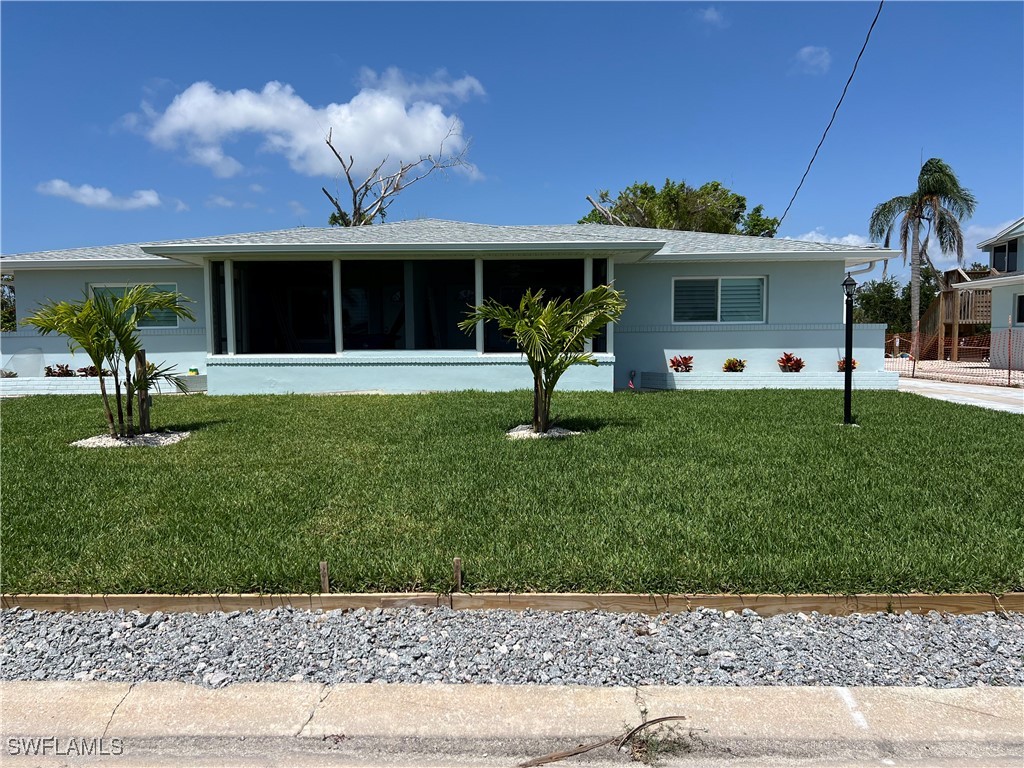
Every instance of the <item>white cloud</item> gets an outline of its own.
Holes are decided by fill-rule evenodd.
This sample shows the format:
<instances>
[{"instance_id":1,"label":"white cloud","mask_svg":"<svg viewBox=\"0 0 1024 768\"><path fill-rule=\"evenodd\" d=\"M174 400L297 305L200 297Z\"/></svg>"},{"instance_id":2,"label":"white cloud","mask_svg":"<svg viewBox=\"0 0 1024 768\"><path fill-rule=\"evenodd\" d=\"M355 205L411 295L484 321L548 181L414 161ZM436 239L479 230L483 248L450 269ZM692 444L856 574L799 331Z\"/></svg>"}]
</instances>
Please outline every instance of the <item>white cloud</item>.
<instances>
[{"instance_id":1,"label":"white cloud","mask_svg":"<svg viewBox=\"0 0 1024 768\"><path fill-rule=\"evenodd\" d=\"M266 190L262 185L254 183L248 187L251 192L258 193L262 193Z\"/></svg>"},{"instance_id":2,"label":"white cloud","mask_svg":"<svg viewBox=\"0 0 1024 768\"><path fill-rule=\"evenodd\" d=\"M178 199L173 200L174 208L175 212L184 212L189 210L189 206L183 201Z\"/></svg>"},{"instance_id":3,"label":"white cloud","mask_svg":"<svg viewBox=\"0 0 1024 768\"><path fill-rule=\"evenodd\" d=\"M993 237L1009 227L1016 220L1007 220L997 225L991 226L984 226L973 224L968 225L964 230L964 245L965 263L969 264L973 261L986 261L986 254L977 248L978 243Z\"/></svg>"},{"instance_id":4,"label":"white cloud","mask_svg":"<svg viewBox=\"0 0 1024 768\"><path fill-rule=\"evenodd\" d=\"M157 192L151 189L134 191L129 197L118 197L105 188L84 184L76 187L61 179L55 179L38 184L35 190L42 194L65 198L86 207L110 210L137 210L162 206L162 202Z\"/></svg>"},{"instance_id":5,"label":"white cloud","mask_svg":"<svg viewBox=\"0 0 1024 768\"><path fill-rule=\"evenodd\" d=\"M293 200L287 202L287 204L293 215L300 219L310 213L300 202Z\"/></svg>"},{"instance_id":6,"label":"white cloud","mask_svg":"<svg viewBox=\"0 0 1024 768\"><path fill-rule=\"evenodd\" d=\"M831 56L829 50L823 47L809 46L805 46L798 51L795 55L796 67L798 71L806 74L819 75L824 74L829 70L831 63Z\"/></svg>"},{"instance_id":7,"label":"white cloud","mask_svg":"<svg viewBox=\"0 0 1024 768\"><path fill-rule=\"evenodd\" d=\"M365 67L360 70L359 83L362 89L387 93L400 98L407 103L422 101L433 101L445 104L454 101L464 102L475 96L485 96L485 91L481 83L474 77L468 75L453 81L445 70L438 70L433 76L418 81L408 79L398 68L392 67L379 74L371 69Z\"/></svg>"},{"instance_id":8,"label":"white cloud","mask_svg":"<svg viewBox=\"0 0 1024 768\"><path fill-rule=\"evenodd\" d=\"M235 202L220 195L211 195L206 202L207 207L231 208L235 206Z\"/></svg>"},{"instance_id":9,"label":"white cloud","mask_svg":"<svg viewBox=\"0 0 1024 768\"><path fill-rule=\"evenodd\" d=\"M361 89L349 102L314 107L298 95L290 85L270 81L260 90L221 91L209 82L196 82L177 95L163 113L144 103L140 114L127 117L122 123L140 128L154 145L169 150L182 149L191 162L210 168L214 175L225 179L243 172L243 163L225 152L225 143L250 133L262 137L261 151L283 154L293 171L310 176L336 176L340 165L323 141L331 129L335 146L345 155L352 155L356 161L355 173L368 171L388 155L390 165L437 153L443 141L447 152L458 152L466 147L461 120L442 105L484 95L483 86L470 75L453 81L443 70L424 80L410 80L395 68L379 74L366 68L360 72Z\"/></svg>"},{"instance_id":10,"label":"white cloud","mask_svg":"<svg viewBox=\"0 0 1024 768\"><path fill-rule=\"evenodd\" d=\"M822 243L836 244L854 246L865 246L870 245L871 241L868 237L861 235L851 233L843 236L830 236L824 232L823 228L819 227L811 231L792 238L785 237L779 239L789 239Z\"/></svg>"},{"instance_id":11,"label":"white cloud","mask_svg":"<svg viewBox=\"0 0 1024 768\"><path fill-rule=\"evenodd\" d=\"M720 27L727 27L727 23L721 12L713 6L697 11L698 19L711 26Z\"/></svg>"}]
</instances>

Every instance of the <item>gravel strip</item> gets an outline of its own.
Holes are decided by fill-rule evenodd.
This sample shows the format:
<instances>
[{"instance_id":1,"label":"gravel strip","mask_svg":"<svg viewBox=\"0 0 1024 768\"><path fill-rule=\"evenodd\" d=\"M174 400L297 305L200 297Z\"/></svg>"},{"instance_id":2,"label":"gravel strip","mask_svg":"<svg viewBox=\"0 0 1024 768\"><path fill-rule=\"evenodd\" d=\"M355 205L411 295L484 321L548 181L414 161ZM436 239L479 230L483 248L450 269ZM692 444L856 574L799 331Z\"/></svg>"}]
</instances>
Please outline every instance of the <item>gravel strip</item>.
<instances>
[{"instance_id":1,"label":"gravel strip","mask_svg":"<svg viewBox=\"0 0 1024 768\"><path fill-rule=\"evenodd\" d=\"M566 613L405 609L314 612L288 609L207 614L115 612L51 613L14 609L0 612L0 680L182 681L216 686L249 681L521 683L597 685L924 685L943 688L982 685L1024 685L1024 614L875 614L841 617L792 613L763 618L750 610L723 613L709 608L654 617L593 611Z\"/></svg>"}]
</instances>

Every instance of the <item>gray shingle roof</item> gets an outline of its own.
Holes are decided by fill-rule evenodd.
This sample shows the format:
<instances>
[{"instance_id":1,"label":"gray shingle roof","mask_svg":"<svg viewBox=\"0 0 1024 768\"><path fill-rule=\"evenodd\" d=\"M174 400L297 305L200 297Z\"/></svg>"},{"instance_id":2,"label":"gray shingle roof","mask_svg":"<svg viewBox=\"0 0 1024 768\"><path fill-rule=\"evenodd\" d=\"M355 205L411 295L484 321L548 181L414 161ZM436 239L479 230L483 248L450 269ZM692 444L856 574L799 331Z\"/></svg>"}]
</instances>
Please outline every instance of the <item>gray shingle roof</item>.
<instances>
[{"instance_id":1,"label":"gray shingle roof","mask_svg":"<svg viewBox=\"0 0 1024 768\"><path fill-rule=\"evenodd\" d=\"M76 261L81 260L96 261L135 259L152 260L153 256L144 252L140 246L150 244L129 244L87 247L63 250L55 250L14 254L3 254L2 258L5 262L34 261Z\"/></svg>"},{"instance_id":2,"label":"gray shingle roof","mask_svg":"<svg viewBox=\"0 0 1024 768\"><path fill-rule=\"evenodd\" d=\"M421 219L357 228L301 228L166 241L4 255L3 260L11 262L38 262L128 260L153 260L154 256L144 251L144 247L160 250L162 246L254 246L259 247L315 245L327 246L392 245L396 246L497 244L524 245L566 244L663 243L659 256L729 253L733 254L780 253L864 253L879 252L877 248L791 240L639 228L594 224L548 225L490 225L430 219Z\"/></svg>"},{"instance_id":3,"label":"gray shingle roof","mask_svg":"<svg viewBox=\"0 0 1024 768\"><path fill-rule=\"evenodd\" d=\"M610 230L615 232L614 239L652 241L665 243L658 255L712 253L823 252L846 253L860 251L875 251L878 247L866 246L861 247L829 243L822 243L781 238L769 238L671 230L626 227L597 224L574 224L576 225L537 226L536 229L548 231L557 234L572 231L601 236Z\"/></svg>"}]
</instances>

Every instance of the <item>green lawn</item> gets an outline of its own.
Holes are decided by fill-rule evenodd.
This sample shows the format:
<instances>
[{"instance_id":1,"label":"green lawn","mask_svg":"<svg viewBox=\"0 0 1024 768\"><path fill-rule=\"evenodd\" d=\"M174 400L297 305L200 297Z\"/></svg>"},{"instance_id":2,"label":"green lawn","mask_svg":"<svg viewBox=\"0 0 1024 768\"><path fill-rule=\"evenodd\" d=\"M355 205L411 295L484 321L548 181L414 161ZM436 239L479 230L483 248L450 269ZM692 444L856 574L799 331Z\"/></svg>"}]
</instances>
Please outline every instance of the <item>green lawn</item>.
<instances>
[{"instance_id":1,"label":"green lawn","mask_svg":"<svg viewBox=\"0 0 1024 768\"><path fill-rule=\"evenodd\" d=\"M161 397L154 406L154 424L193 430L186 442L159 449L78 449L67 443L104 431L98 397L28 397L3 401L0 466L2 586L4 592L319 591L318 561L328 559L335 591L450 589L452 556L463 557L467 590L781 591L1009 591L1024 588L1024 417L893 393L856 393L855 408L861 428L841 428L842 392L756 392L556 393L554 410L563 425L588 430L585 435L561 441L508 441L503 431L527 418L531 401L528 393L395 396Z\"/></svg>"}]
</instances>

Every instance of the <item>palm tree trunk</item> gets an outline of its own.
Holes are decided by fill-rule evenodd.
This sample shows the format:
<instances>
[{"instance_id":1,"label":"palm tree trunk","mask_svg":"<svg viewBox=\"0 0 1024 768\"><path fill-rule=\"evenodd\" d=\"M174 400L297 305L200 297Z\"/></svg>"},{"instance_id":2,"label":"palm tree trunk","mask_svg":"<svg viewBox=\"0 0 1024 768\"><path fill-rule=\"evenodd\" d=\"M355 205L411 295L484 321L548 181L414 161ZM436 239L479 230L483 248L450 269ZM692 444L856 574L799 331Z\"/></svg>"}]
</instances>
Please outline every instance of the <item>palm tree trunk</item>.
<instances>
[{"instance_id":1,"label":"palm tree trunk","mask_svg":"<svg viewBox=\"0 0 1024 768\"><path fill-rule=\"evenodd\" d=\"M919 229L920 223L916 220L913 224L911 259L911 283L910 287L911 311L911 354L914 360L919 359L920 347L920 300L921 278L920 234Z\"/></svg>"},{"instance_id":2,"label":"palm tree trunk","mask_svg":"<svg viewBox=\"0 0 1024 768\"><path fill-rule=\"evenodd\" d=\"M543 396L544 390L541 373L539 370L534 373L534 397L532 427L534 432L542 432L546 431L546 427L543 417Z\"/></svg>"},{"instance_id":3,"label":"palm tree trunk","mask_svg":"<svg viewBox=\"0 0 1024 768\"><path fill-rule=\"evenodd\" d=\"M135 394L132 384L132 379L130 371L130 361L125 357L125 374L126 396L126 413L127 429L126 433L128 437L134 437L134 422L133 403Z\"/></svg>"},{"instance_id":4,"label":"palm tree trunk","mask_svg":"<svg viewBox=\"0 0 1024 768\"><path fill-rule=\"evenodd\" d=\"M120 378L117 371L114 371L114 378L115 395L117 412L117 436L123 436L125 432L124 423L124 415L121 390Z\"/></svg>"},{"instance_id":5,"label":"palm tree trunk","mask_svg":"<svg viewBox=\"0 0 1024 768\"><path fill-rule=\"evenodd\" d=\"M103 378L102 359L97 367L99 371L99 382L102 400L106 419L111 437L117 437L117 433L115 427L113 415L111 409L105 383Z\"/></svg>"}]
</instances>

